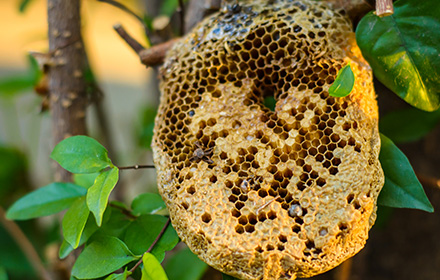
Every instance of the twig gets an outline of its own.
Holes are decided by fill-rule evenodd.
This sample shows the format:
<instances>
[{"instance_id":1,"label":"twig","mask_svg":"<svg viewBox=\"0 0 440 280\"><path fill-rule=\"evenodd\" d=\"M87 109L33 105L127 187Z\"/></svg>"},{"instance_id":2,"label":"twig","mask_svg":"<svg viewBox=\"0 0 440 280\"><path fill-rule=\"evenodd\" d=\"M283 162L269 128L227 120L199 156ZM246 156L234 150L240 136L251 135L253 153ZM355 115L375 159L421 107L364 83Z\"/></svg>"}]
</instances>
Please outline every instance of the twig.
<instances>
[{"instance_id":1,"label":"twig","mask_svg":"<svg viewBox=\"0 0 440 280\"><path fill-rule=\"evenodd\" d=\"M146 252L147 253L151 252L154 247L156 244L160 239L163 235L165 231L170 223L170 218L168 218L168 219L164 226L156 238ZM142 259L144 258L142 258L128 271L133 272L138 268L140 264L141 264L143 260Z\"/></svg>"},{"instance_id":2,"label":"twig","mask_svg":"<svg viewBox=\"0 0 440 280\"><path fill-rule=\"evenodd\" d=\"M126 43L138 54L143 50L145 50L145 48L138 42L126 32L126 31L122 26L121 24L115 24L113 27L116 32L118 33L121 38L123 38Z\"/></svg>"},{"instance_id":3,"label":"twig","mask_svg":"<svg viewBox=\"0 0 440 280\"><path fill-rule=\"evenodd\" d=\"M179 9L178 11L180 15L180 35L183 36L185 31L185 13L183 0L179 0Z\"/></svg>"},{"instance_id":4,"label":"twig","mask_svg":"<svg viewBox=\"0 0 440 280\"><path fill-rule=\"evenodd\" d=\"M439 188L440 188L440 179L438 178L433 177L422 174L416 173L418 174L416 174L422 185L428 185L432 187Z\"/></svg>"},{"instance_id":5,"label":"twig","mask_svg":"<svg viewBox=\"0 0 440 280\"><path fill-rule=\"evenodd\" d=\"M260 212L261 211L276 200L277 198L278 200L279 196L278 194L277 196L265 203L257 209L256 214L258 215Z\"/></svg>"},{"instance_id":6,"label":"twig","mask_svg":"<svg viewBox=\"0 0 440 280\"><path fill-rule=\"evenodd\" d=\"M155 166L153 165L133 165L135 166L130 166L118 167L119 170L123 170L132 169L136 170L138 169L155 168Z\"/></svg>"},{"instance_id":7,"label":"twig","mask_svg":"<svg viewBox=\"0 0 440 280\"><path fill-rule=\"evenodd\" d=\"M138 217L133 214L127 209L119 205L115 204L112 201L111 203L110 201L109 206L122 211L122 213L130 218L135 219Z\"/></svg>"},{"instance_id":8,"label":"twig","mask_svg":"<svg viewBox=\"0 0 440 280\"><path fill-rule=\"evenodd\" d=\"M352 265L353 259L351 258L345 261L336 269L335 274L335 279L338 280L349 280L351 275L352 267Z\"/></svg>"},{"instance_id":9,"label":"twig","mask_svg":"<svg viewBox=\"0 0 440 280\"><path fill-rule=\"evenodd\" d=\"M380 17L388 16L393 14L394 13L393 2L392 0L376 0L376 15Z\"/></svg>"},{"instance_id":10,"label":"twig","mask_svg":"<svg viewBox=\"0 0 440 280\"><path fill-rule=\"evenodd\" d=\"M97 0L100 2L106 3L118 8L128 13L133 16L141 23L144 28L144 29L147 34L148 28L143 19L137 14L124 5L116 1L112 0Z\"/></svg>"},{"instance_id":11,"label":"twig","mask_svg":"<svg viewBox=\"0 0 440 280\"><path fill-rule=\"evenodd\" d=\"M6 219L5 213L4 209L0 206L0 220L4 227L9 233L11 237L15 240L18 246L19 246L34 269L39 275L41 279L50 280L51 276L45 268L37 252L32 244L27 237L16 223L12 221Z\"/></svg>"},{"instance_id":12,"label":"twig","mask_svg":"<svg viewBox=\"0 0 440 280\"><path fill-rule=\"evenodd\" d=\"M181 38L177 38L166 42L153 46L150 48L143 50L139 52L139 56L141 60L142 63L147 66L155 66L159 65L163 62L166 55L167 51L173 47L173 45Z\"/></svg>"}]
</instances>

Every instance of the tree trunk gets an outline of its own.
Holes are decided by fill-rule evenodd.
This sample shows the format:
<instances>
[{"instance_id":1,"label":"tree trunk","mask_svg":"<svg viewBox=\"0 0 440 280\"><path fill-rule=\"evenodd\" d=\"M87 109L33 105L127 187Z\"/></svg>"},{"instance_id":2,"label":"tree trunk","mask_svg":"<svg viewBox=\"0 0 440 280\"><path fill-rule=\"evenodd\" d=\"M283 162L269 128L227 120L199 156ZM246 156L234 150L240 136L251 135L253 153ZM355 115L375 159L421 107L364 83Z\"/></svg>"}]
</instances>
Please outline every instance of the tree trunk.
<instances>
[{"instance_id":1,"label":"tree trunk","mask_svg":"<svg viewBox=\"0 0 440 280\"><path fill-rule=\"evenodd\" d=\"M48 18L49 48L50 60L48 64L49 68L49 81L50 103L52 115L52 136L54 145L69 136L86 134L86 124L85 120L87 101L85 76L87 68L87 62L81 32L80 9L80 0L48 0ZM71 174L57 165L55 173L55 180L60 181L71 181Z\"/></svg>"}]
</instances>

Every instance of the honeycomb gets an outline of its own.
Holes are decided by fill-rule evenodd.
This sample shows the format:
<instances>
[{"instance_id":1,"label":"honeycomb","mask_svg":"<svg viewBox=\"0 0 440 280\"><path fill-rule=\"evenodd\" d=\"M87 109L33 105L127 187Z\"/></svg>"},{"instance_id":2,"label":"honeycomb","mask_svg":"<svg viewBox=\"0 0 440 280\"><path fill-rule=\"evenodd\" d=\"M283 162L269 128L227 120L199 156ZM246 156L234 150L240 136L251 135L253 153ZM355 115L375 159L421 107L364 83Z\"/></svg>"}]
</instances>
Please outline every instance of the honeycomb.
<instances>
[{"instance_id":1,"label":"honeycomb","mask_svg":"<svg viewBox=\"0 0 440 280\"><path fill-rule=\"evenodd\" d=\"M201 259L218 270L241 279L292 279L312 276L329 270L355 254L363 247L376 217L376 201L384 180L378 157L380 146L378 130L378 112L372 80L372 73L357 47L351 24L343 10L333 9L323 2L283 0L249 0L227 7L205 20L171 49L161 70L161 101L156 119L154 139L152 144L157 172L159 190L170 212L172 223L181 238ZM349 62L355 76L355 84L351 95L341 98L330 97L328 91L339 70ZM275 109L265 105L270 97L276 100Z\"/></svg>"}]
</instances>

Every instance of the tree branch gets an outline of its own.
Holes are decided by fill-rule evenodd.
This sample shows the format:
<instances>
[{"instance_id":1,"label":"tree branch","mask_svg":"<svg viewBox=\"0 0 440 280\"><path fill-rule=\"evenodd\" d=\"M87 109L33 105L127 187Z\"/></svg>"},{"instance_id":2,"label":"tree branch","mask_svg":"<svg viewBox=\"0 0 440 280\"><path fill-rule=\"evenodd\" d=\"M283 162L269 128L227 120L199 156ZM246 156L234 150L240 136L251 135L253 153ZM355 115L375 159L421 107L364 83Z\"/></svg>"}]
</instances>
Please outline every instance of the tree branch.
<instances>
[{"instance_id":1,"label":"tree branch","mask_svg":"<svg viewBox=\"0 0 440 280\"><path fill-rule=\"evenodd\" d=\"M87 68L87 60L81 35L80 8L80 0L74 0L68 1L62 0L48 0L48 11L49 53L51 54L53 63L49 69L48 75L49 79L50 105L52 116L52 130L54 145L67 137L75 135L83 135L87 133L85 118L86 114L87 100L87 83L84 76ZM55 172L55 180L60 181L71 181L71 174L59 166L57 166Z\"/></svg>"},{"instance_id":2,"label":"tree branch","mask_svg":"<svg viewBox=\"0 0 440 280\"><path fill-rule=\"evenodd\" d=\"M0 205L0 222L9 233L10 235L15 241L31 264L34 269L39 275L40 279L48 280L52 279L50 275L44 266L37 252L32 244L27 237L16 223L12 221L6 219L6 214L3 208Z\"/></svg>"},{"instance_id":3,"label":"tree branch","mask_svg":"<svg viewBox=\"0 0 440 280\"><path fill-rule=\"evenodd\" d=\"M155 166L153 165L136 165L132 166L128 166L122 167L118 167L119 170L123 170L132 169L136 170L138 169L155 168Z\"/></svg>"},{"instance_id":4,"label":"tree branch","mask_svg":"<svg viewBox=\"0 0 440 280\"><path fill-rule=\"evenodd\" d=\"M388 16L393 14L394 12L393 1L391 0L376 0L376 15L380 17Z\"/></svg>"},{"instance_id":5,"label":"tree branch","mask_svg":"<svg viewBox=\"0 0 440 280\"><path fill-rule=\"evenodd\" d=\"M145 49L144 47L131 36L128 34L121 24L115 24L113 27L114 29L123 40L138 54L143 50Z\"/></svg>"},{"instance_id":6,"label":"tree branch","mask_svg":"<svg viewBox=\"0 0 440 280\"><path fill-rule=\"evenodd\" d=\"M153 242L150 246L146 252L147 253L151 252L154 247L163 235L165 231L170 223L170 218L168 218L168 219L161 231ZM142 263L143 259L142 257L129 271L132 272L134 272L137 268Z\"/></svg>"}]
</instances>

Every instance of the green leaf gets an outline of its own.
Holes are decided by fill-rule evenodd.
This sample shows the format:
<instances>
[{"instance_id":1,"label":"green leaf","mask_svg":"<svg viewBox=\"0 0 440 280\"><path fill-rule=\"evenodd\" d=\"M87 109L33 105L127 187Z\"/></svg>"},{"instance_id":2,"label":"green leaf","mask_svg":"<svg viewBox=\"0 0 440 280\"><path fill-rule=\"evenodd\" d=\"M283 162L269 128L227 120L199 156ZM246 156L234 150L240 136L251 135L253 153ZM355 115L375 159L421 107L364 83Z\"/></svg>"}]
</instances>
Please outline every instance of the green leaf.
<instances>
[{"instance_id":1,"label":"green leaf","mask_svg":"<svg viewBox=\"0 0 440 280\"><path fill-rule=\"evenodd\" d=\"M88 189L89 188L93 185L96 178L100 173L92 173L88 174L73 174L73 179L74 183L78 185Z\"/></svg>"},{"instance_id":2,"label":"green leaf","mask_svg":"<svg viewBox=\"0 0 440 280\"><path fill-rule=\"evenodd\" d=\"M385 184L379 196L378 201L379 204L385 206L399 208L410 208L423 210L429 212L433 212L434 210L425 193L422 186L418 180L407 158L394 144L391 140L382 134L381 135L381 149L379 158L385 175Z\"/></svg>"},{"instance_id":3,"label":"green leaf","mask_svg":"<svg viewBox=\"0 0 440 280\"><path fill-rule=\"evenodd\" d=\"M335 80L331 86L330 85L329 92L330 96L339 97L344 97L350 94L354 86L355 78L355 77L352 71L350 64L349 64L340 69Z\"/></svg>"},{"instance_id":4,"label":"green leaf","mask_svg":"<svg viewBox=\"0 0 440 280\"><path fill-rule=\"evenodd\" d=\"M142 147L150 149L152 139L156 113L157 113L157 108L155 107L149 106L145 108L144 107L142 114L142 121L140 129L139 133L138 131L139 137L139 143Z\"/></svg>"},{"instance_id":5,"label":"green leaf","mask_svg":"<svg viewBox=\"0 0 440 280\"><path fill-rule=\"evenodd\" d=\"M121 240L115 237L107 236L101 236L95 239L87 246L84 249L76 261L72 269L72 275L77 278L82 279L91 279L105 276L119 269L125 265L140 258L139 256L134 256L133 254Z\"/></svg>"},{"instance_id":6,"label":"green leaf","mask_svg":"<svg viewBox=\"0 0 440 280\"><path fill-rule=\"evenodd\" d=\"M25 91L30 89L37 84L40 79L42 75L37 62L32 55L27 55L28 60L29 68L26 73L4 78L0 80L0 96L7 96L11 97L17 94Z\"/></svg>"},{"instance_id":7,"label":"green leaf","mask_svg":"<svg viewBox=\"0 0 440 280\"><path fill-rule=\"evenodd\" d=\"M113 166L110 159L108 158L107 151L102 145L92 138L82 135L77 136L73 136L63 140L57 144L51 154L51 158L58 162L63 168L73 173L93 173L101 171L106 168Z\"/></svg>"},{"instance_id":8,"label":"green leaf","mask_svg":"<svg viewBox=\"0 0 440 280\"><path fill-rule=\"evenodd\" d=\"M21 0L19 7L19 11L22 13L24 13L28 6L31 1L32 0Z\"/></svg>"},{"instance_id":9,"label":"green leaf","mask_svg":"<svg viewBox=\"0 0 440 280\"><path fill-rule=\"evenodd\" d=\"M94 217L92 215L88 215L88 218L81 235L78 247L86 243L93 234L99 229L97 225L96 224ZM59 254L59 259L63 259L69 255L74 249L68 242L64 239L60 247ZM104 219L103 223L107 220L109 219L107 218L106 217L106 212L104 215Z\"/></svg>"},{"instance_id":10,"label":"green leaf","mask_svg":"<svg viewBox=\"0 0 440 280\"><path fill-rule=\"evenodd\" d=\"M61 183L57 182L48 185L30 193L21 198L12 205L7 212L7 219L22 220L45 216L57 213L71 206L72 204L77 198L86 195L87 190L82 187L69 183Z\"/></svg>"},{"instance_id":11,"label":"green leaf","mask_svg":"<svg viewBox=\"0 0 440 280\"><path fill-rule=\"evenodd\" d=\"M197 280L201 279L201 278L208 267L208 265L202 261L193 253L187 248L179 251L175 254L170 257L166 263L164 267L167 275L170 280Z\"/></svg>"},{"instance_id":12,"label":"green leaf","mask_svg":"<svg viewBox=\"0 0 440 280\"><path fill-rule=\"evenodd\" d=\"M0 266L0 280L8 280L8 276L6 270L5 271L4 267Z\"/></svg>"},{"instance_id":13,"label":"green leaf","mask_svg":"<svg viewBox=\"0 0 440 280\"><path fill-rule=\"evenodd\" d=\"M138 195L132 202L131 206L133 214L137 215L148 214L154 214L159 211L166 208L166 206L162 199L160 195L152 193L145 193Z\"/></svg>"},{"instance_id":14,"label":"green leaf","mask_svg":"<svg viewBox=\"0 0 440 280\"><path fill-rule=\"evenodd\" d=\"M222 273L222 279L225 280L240 280L236 278L226 274Z\"/></svg>"},{"instance_id":15,"label":"green leaf","mask_svg":"<svg viewBox=\"0 0 440 280\"><path fill-rule=\"evenodd\" d=\"M124 236L125 232L128 227L132 222L129 218L118 209L111 207L107 207L107 208L104 214L103 223L99 230L96 234L104 235L108 235L120 238Z\"/></svg>"},{"instance_id":16,"label":"green leaf","mask_svg":"<svg viewBox=\"0 0 440 280\"><path fill-rule=\"evenodd\" d=\"M80 240L82 234L89 216L90 211L87 207L86 201L86 197L82 197L75 201L69 209L65 214L62 223L63 234L64 238L74 249L78 247Z\"/></svg>"},{"instance_id":17,"label":"green leaf","mask_svg":"<svg viewBox=\"0 0 440 280\"><path fill-rule=\"evenodd\" d=\"M94 215L98 226L101 226L102 222L102 217L108 203L108 199L111 192L115 186L118 181L119 177L119 170L115 167L111 169L103 172L97 177L93 186L88 189L87 196L87 204L89 209Z\"/></svg>"},{"instance_id":18,"label":"green leaf","mask_svg":"<svg viewBox=\"0 0 440 280\"><path fill-rule=\"evenodd\" d=\"M105 280L125 280L133 273L129 271L128 271L126 267L124 273L112 274L105 278Z\"/></svg>"},{"instance_id":19,"label":"green leaf","mask_svg":"<svg viewBox=\"0 0 440 280\"><path fill-rule=\"evenodd\" d=\"M276 98L275 100L274 96L268 96L264 98L263 103L265 107L269 109L273 112L275 111L276 105Z\"/></svg>"},{"instance_id":20,"label":"green leaf","mask_svg":"<svg viewBox=\"0 0 440 280\"><path fill-rule=\"evenodd\" d=\"M146 252L143 256L143 262L142 275L141 280L168 280L168 279L162 267L156 257L150 253Z\"/></svg>"},{"instance_id":21,"label":"green leaf","mask_svg":"<svg viewBox=\"0 0 440 280\"><path fill-rule=\"evenodd\" d=\"M394 14L386 17L378 17L372 11L359 22L356 32L356 38L363 55L372 67L375 75L380 81L411 105L423 110L432 111L440 108L440 58L439 54L440 38L440 7L437 0L427 0L423 1L415 0L401 0L394 3Z\"/></svg>"},{"instance_id":22,"label":"green leaf","mask_svg":"<svg viewBox=\"0 0 440 280\"><path fill-rule=\"evenodd\" d=\"M167 15L165 16L171 17L179 6L179 1L177 0L164 0L160 10L160 14L163 15ZM187 0L182 1L185 2L187 2Z\"/></svg>"},{"instance_id":23,"label":"green leaf","mask_svg":"<svg viewBox=\"0 0 440 280\"><path fill-rule=\"evenodd\" d=\"M126 233L123 239L129 248L136 254L141 254L148 250L167 222L167 218L157 215L143 215L131 223L131 225L127 228ZM177 234L170 224L168 226L163 235L155 245L151 253L156 256L159 261L162 261L164 257L165 251L169 251L175 247L179 241Z\"/></svg>"},{"instance_id":24,"label":"green leaf","mask_svg":"<svg viewBox=\"0 0 440 280\"><path fill-rule=\"evenodd\" d=\"M429 112L422 111L415 108L405 109L391 112L380 119L379 127L381 132L386 135L396 143L400 143L416 141L420 139L430 132L440 121L440 110Z\"/></svg>"}]
</instances>

